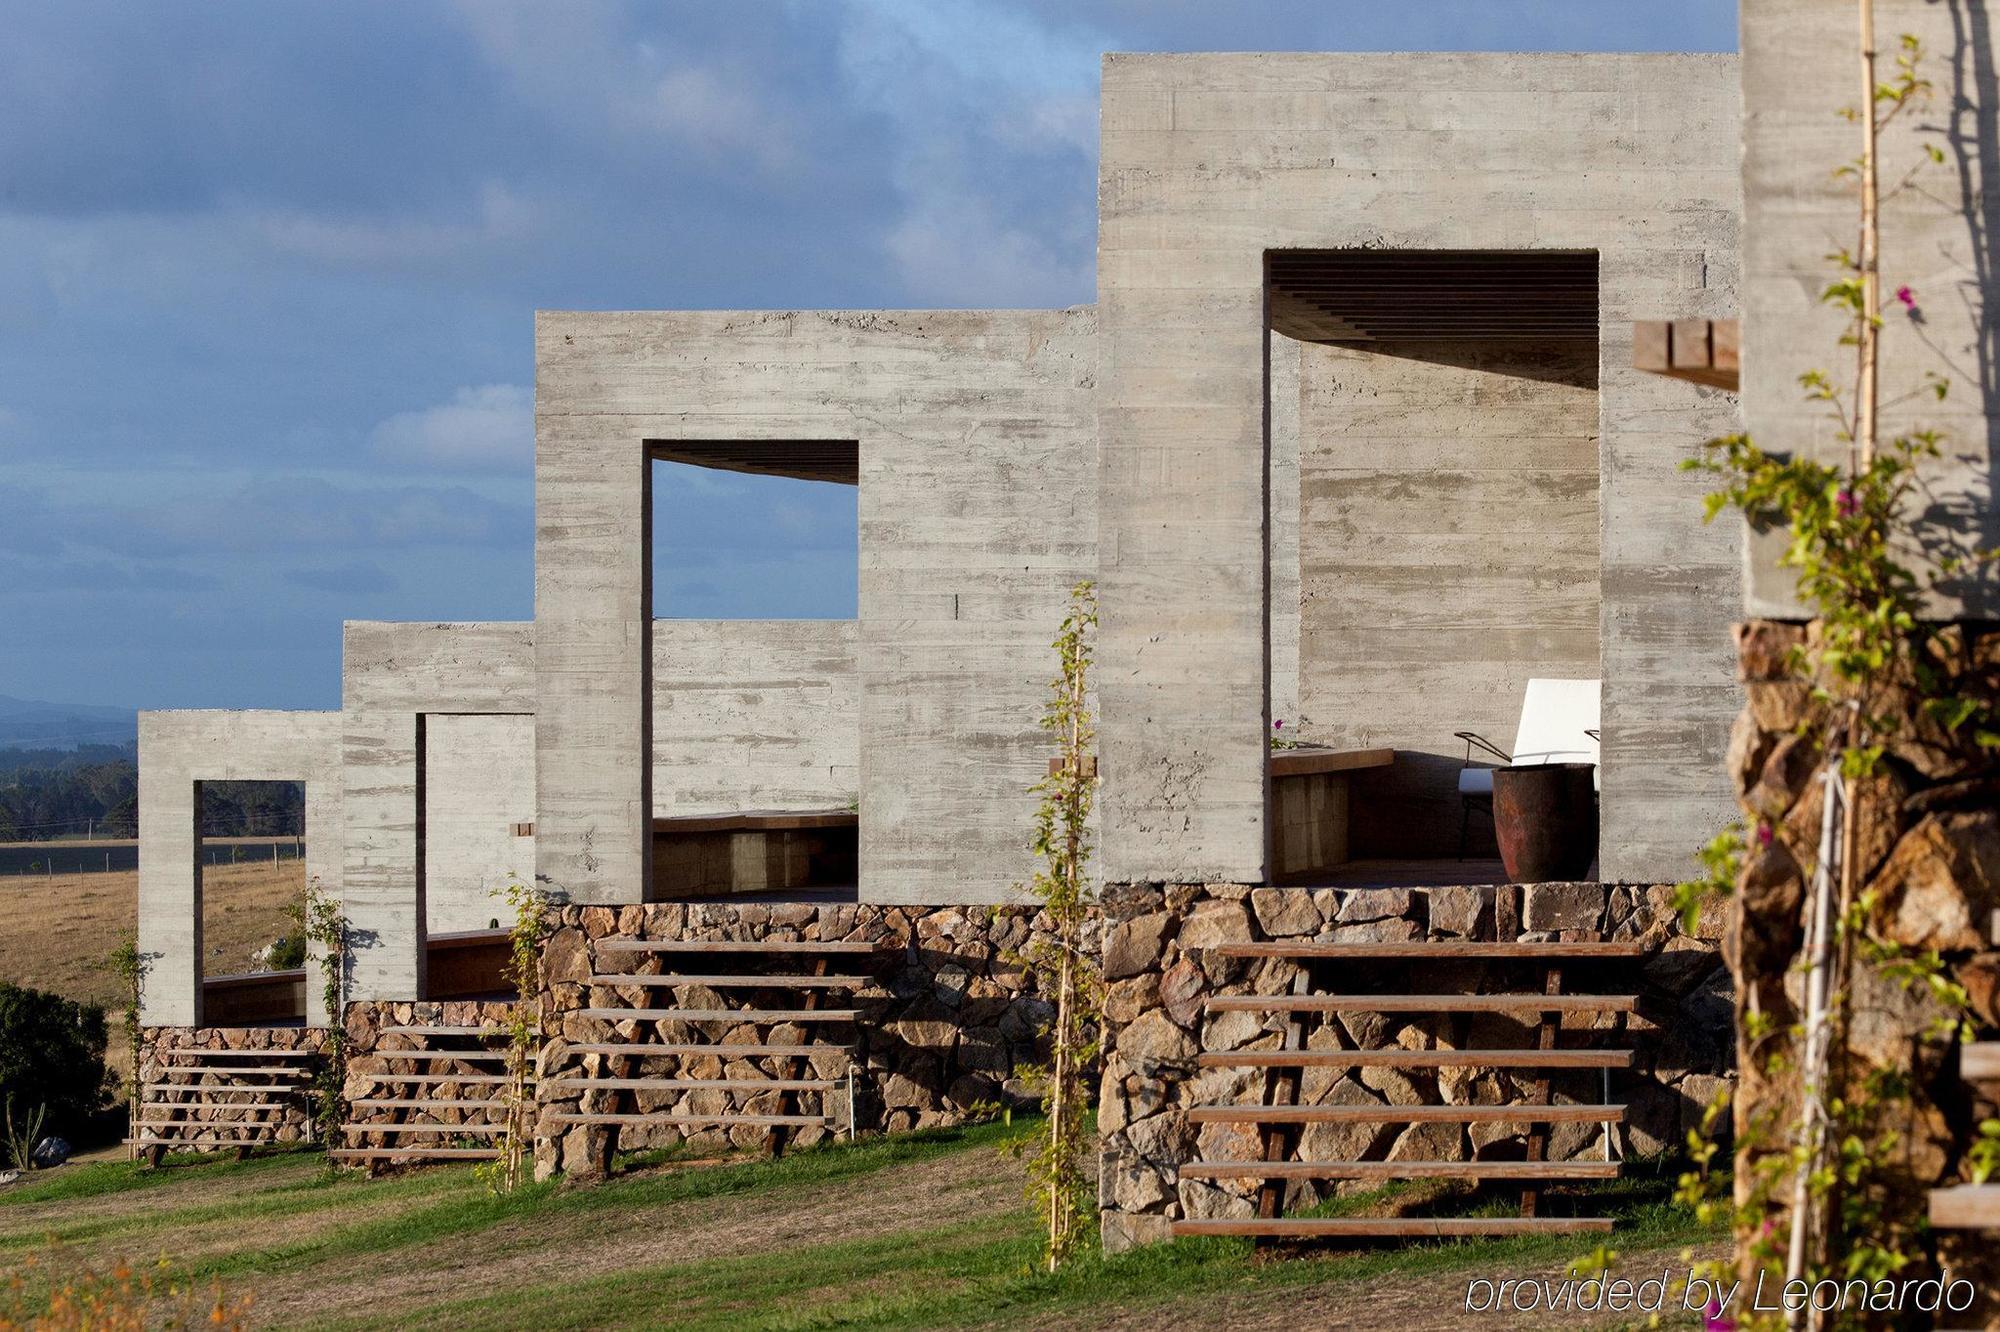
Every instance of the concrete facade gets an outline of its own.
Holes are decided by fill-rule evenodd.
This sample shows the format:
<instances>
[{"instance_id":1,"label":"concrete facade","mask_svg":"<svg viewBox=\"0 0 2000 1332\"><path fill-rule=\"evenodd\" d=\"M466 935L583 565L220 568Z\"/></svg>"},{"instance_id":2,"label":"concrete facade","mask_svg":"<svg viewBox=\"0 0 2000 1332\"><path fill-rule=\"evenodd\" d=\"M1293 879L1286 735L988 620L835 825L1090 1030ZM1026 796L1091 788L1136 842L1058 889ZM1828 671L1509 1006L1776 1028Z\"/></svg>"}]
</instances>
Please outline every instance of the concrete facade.
<instances>
[{"instance_id":1,"label":"concrete facade","mask_svg":"<svg viewBox=\"0 0 2000 1332\"><path fill-rule=\"evenodd\" d=\"M1267 587L1265 252L1284 249L1589 250L1599 255L1601 659L1605 690L1603 877L1628 881L1680 877L1690 845L1731 816L1720 764L1733 685L1724 628L1733 609L1737 559L1727 533L1705 532L1689 515L1702 487L1673 469L1688 440L1734 428L1733 399L1653 382L1630 367L1629 323L1657 310L1718 317L1734 310L1737 263L1736 61L1720 56L1287 55L1107 56L1103 71L1100 171L1100 556L1103 600L1104 875L1116 881L1261 881L1266 863Z\"/></svg>"},{"instance_id":2,"label":"concrete facade","mask_svg":"<svg viewBox=\"0 0 2000 1332\"><path fill-rule=\"evenodd\" d=\"M1991 481L2000 440L2000 313L1992 305L2000 231L2000 100L1991 7L1982 0L1878 0L1876 21L1884 80L1900 35L1916 35L1925 49L1921 73L1934 87L1882 140L1882 437L1927 426L1944 432L1944 458L1925 465L1926 503L1939 535L1963 550L2000 545ZM1858 155L1859 129L1837 113L1860 100L1857 29L1852 15L1831 16L1808 0L1742 0L1741 44L1745 98L1742 136L1745 226L1743 340L1756 353L1743 358L1742 404L1745 427L1761 448L1835 461L1847 456L1828 411L1803 399L1797 376L1822 369L1844 388L1853 382L1853 351L1838 345L1845 320L1818 297L1836 273L1826 254L1858 243L1858 200L1853 183L1833 173ZM1775 548L1753 540L1747 546L1745 596L1749 615L1799 618L1791 574L1773 567ZM1947 585L1932 607L1940 619L2000 617L2000 581L1989 564L1981 576ZM1953 381L1942 402L1924 390L1929 372ZM1888 295L1909 286L1918 306L1909 311ZM1890 188L1914 169L1918 189ZM1926 163L1927 146L1944 151L1943 164Z\"/></svg>"},{"instance_id":3,"label":"concrete facade","mask_svg":"<svg viewBox=\"0 0 2000 1332\"><path fill-rule=\"evenodd\" d=\"M345 881L343 813L343 713L190 710L140 713L138 949L142 965L141 1020L145 1026L202 1026L202 902L198 842L200 784L223 781L303 782L306 802L306 876L331 894ZM317 1023L326 1020L316 964L308 959L308 1018Z\"/></svg>"},{"instance_id":4,"label":"concrete facade","mask_svg":"<svg viewBox=\"0 0 2000 1332\"><path fill-rule=\"evenodd\" d=\"M1437 855L1456 831L1454 729L1509 742L1529 675L1599 675L1605 680L1603 879L1668 882L1732 810L1721 758L1735 699L1727 627L1739 600L1734 541L1699 524L1701 483L1675 469L1688 441L1735 426L1734 398L1629 369L1633 318L1732 314L1736 300L1736 63L1726 56L1109 56L1104 67L1098 306L1042 311L543 312L537 316L535 621L515 624L348 624L341 713L210 737L267 749L285 729L321 756L339 838L314 848L356 928L355 997L400 1002L424 997L425 933L484 926L500 913L491 891L515 874L578 906L645 902L656 817L859 807L859 901L916 907L1009 902L1032 869L1030 786L1044 774L1051 743L1038 725L1068 589L1086 577L1100 583L1101 872L1106 882L1266 882L1269 723L1278 716L1337 746L1393 745L1403 756L1384 791L1424 833L1378 849ZM657 456L727 467L729 451L757 453L761 470L857 486L859 607L854 621L683 621L652 618L650 489ZM1577 342L1330 345L1275 334L1266 279L1272 252L1353 250L1594 255L1598 337ZM192 781L174 723L152 722L141 758L165 828ZM149 902L187 903L178 844L161 835L141 864ZM199 942L157 918L149 936L169 954Z\"/></svg>"}]
</instances>

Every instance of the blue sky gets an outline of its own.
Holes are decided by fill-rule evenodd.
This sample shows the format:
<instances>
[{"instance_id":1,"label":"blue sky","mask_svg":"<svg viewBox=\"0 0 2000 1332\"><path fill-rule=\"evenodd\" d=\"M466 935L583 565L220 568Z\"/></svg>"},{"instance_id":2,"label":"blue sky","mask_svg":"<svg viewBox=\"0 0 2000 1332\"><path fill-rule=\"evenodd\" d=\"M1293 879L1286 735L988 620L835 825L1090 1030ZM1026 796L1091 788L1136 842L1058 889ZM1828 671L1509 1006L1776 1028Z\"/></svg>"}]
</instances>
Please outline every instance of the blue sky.
<instances>
[{"instance_id":1,"label":"blue sky","mask_svg":"<svg viewBox=\"0 0 2000 1332\"><path fill-rule=\"evenodd\" d=\"M1094 299L1095 85L1102 50L1733 50L1734 0L1638 5L1605 0L1421 0L1404 4L1198 0L801 0L797 3L230 2L0 0L0 520L0 694L137 706L337 707L341 619L518 619L532 615L532 310L540 308L1043 306ZM666 613L845 614L852 598L852 496L787 495L775 525L740 484L674 488Z\"/></svg>"}]
</instances>

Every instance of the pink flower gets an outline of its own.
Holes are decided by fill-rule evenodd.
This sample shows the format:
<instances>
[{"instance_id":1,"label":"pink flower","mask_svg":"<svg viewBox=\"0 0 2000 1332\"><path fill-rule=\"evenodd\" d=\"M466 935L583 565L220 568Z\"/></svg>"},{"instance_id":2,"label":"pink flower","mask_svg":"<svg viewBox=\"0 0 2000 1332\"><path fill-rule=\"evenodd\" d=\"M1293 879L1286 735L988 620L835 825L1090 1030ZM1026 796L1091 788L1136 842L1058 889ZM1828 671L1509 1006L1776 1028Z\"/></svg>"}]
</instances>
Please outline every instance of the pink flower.
<instances>
[{"instance_id":1,"label":"pink flower","mask_svg":"<svg viewBox=\"0 0 2000 1332\"><path fill-rule=\"evenodd\" d=\"M1851 517L1860 511L1860 502L1850 489L1843 488L1836 493L1836 510L1842 517Z\"/></svg>"},{"instance_id":2,"label":"pink flower","mask_svg":"<svg viewBox=\"0 0 2000 1332\"><path fill-rule=\"evenodd\" d=\"M1283 719L1274 719L1273 723L1273 729L1277 730L1281 730L1284 724Z\"/></svg>"},{"instance_id":3,"label":"pink flower","mask_svg":"<svg viewBox=\"0 0 2000 1332\"><path fill-rule=\"evenodd\" d=\"M1733 1320L1724 1316L1719 1300L1712 1300L1704 1312L1703 1332L1735 1332L1736 1325Z\"/></svg>"},{"instance_id":4,"label":"pink flower","mask_svg":"<svg viewBox=\"0 0 2000 1332\"><path fill-rule=\"evenodd\" d=\"M1773 831L1769 824L1759 823L1757 830L1757 839L1760 846L1769 846L1773 839Z\"/></svg>"},{"instance_id":5,"label":"pink flower","mask_svg":"<svg viewBox=\"0 0 2000 1332\"><path fill-rule=\"evenodd\" d=\"M1906 307L1913 310L1917 304L1912 290L1909 286L1905 285L1898 288L1894 297Z\"/></svg>"}]
</instances>

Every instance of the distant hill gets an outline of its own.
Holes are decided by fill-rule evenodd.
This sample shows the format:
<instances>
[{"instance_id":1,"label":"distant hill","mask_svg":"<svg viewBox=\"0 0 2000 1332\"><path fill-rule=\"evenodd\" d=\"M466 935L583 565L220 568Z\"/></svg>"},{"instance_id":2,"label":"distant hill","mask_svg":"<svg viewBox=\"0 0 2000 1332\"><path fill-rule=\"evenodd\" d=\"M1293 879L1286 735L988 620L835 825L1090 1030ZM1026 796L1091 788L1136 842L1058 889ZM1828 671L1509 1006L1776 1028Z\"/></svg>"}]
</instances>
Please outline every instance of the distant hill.
<instances>
[{"instance_id":1,"label":"distant hill","mask_svg":"<svg viewBox=\"0 0 2000 1332\"><path fill-rule=\"evenodd\" d=\"M0 751L22 749L71 750L85 746L104 745L125 748L137 745L136 709L76 704L54 703L0 695Z\"/></svg>"}]
</instances>

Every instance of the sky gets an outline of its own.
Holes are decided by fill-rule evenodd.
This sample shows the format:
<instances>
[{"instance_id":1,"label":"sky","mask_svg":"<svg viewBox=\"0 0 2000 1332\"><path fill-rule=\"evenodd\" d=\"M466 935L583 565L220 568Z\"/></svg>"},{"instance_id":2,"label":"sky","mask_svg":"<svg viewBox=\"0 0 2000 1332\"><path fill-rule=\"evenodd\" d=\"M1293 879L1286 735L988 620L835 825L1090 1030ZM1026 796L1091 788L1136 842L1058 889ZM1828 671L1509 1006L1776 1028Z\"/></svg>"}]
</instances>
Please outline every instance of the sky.
<instances>
[{"instance_id":1,"label":"sky","mask_svg":"<svg viewBox=\"0 0 2000 1332\"><path fill-rule=\"evenodd\" d=\"M306 5L0 0L0 694L137 707L338 707L341 620L532 618L532 311L552 309L1062 306L1093 301L1098 58L1105 50L1734 50L1735 0L1643 5L1604 0L906 0L386 1ZM849 616L853 605L853 492L798 484L773 497L745 481L677 466L661 497L659 614Z\"/></svg>"}]
</instances>

